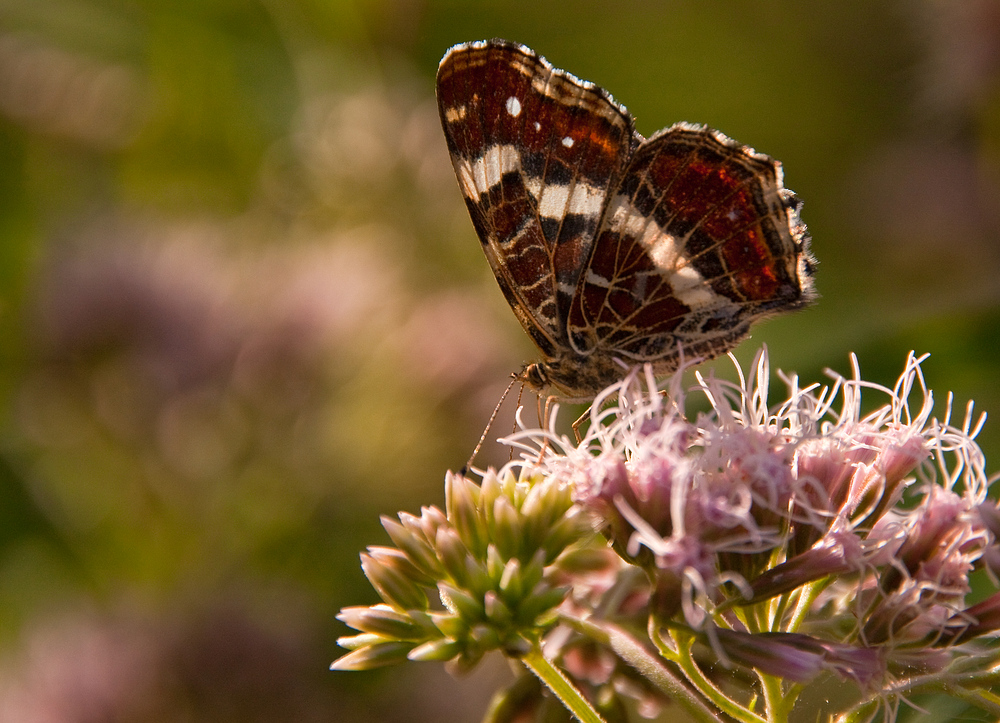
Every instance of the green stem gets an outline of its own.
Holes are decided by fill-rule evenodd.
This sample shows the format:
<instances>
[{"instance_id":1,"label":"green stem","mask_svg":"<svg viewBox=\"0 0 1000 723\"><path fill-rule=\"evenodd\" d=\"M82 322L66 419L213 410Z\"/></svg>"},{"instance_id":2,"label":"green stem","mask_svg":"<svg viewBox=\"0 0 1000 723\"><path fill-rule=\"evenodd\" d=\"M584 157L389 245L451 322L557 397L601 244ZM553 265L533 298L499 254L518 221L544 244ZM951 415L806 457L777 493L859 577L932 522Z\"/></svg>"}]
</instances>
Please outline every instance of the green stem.
<instances>
[{"instance_id":1,"label":"green stem","mask_svg":"<svg viewBox=\"0 0 1000 723\"><path fill-rule=\"evenodd\" d=\"M688 688L676 672L665 665L663 659L655 654L624 629L612 624L604 622L597 624L587 620L563 616L563 620L579 632L598 643L611 649L626 663L632 667L658 688L672 701L687 712L693 719L702 723L720 723L721 719L717 711L708 706L705 701ZM673 660L672 655L667 658Z\"/></svg>"},{"instance_id":2,"label":"green stem","mask_svg":"<svg viewBox=\"0 0 1000 723\"><path fill-rule=\"evenodd\" d=\"M985 671L974 671L966 673L940 674L929 674L912 678L887 688L886 692L892 695L914 695L928 693L952 691L960 689L971 690L994 687L1000 683L1000 671L993 669Z\"/></svg>"},{"instance_id":3,"label":"green stem","mask_svg":"<svg viewBox=\"0 0 1000 723\"><path fill-rule=\"evenodd\" d=\"M783 694L781 680L775 676L758 674L762 686L768 723L786 723L788 717L789 707Z\"/></svg>"},{"instance_id":4,"label":"green stem","mask_svg":"<svg viewBox=\"0 0 1000 723\"><path fill-rule=\"evenodd\" d=\"M882 696L860 702L856 707L846 712L836 719L836 723L864 723L872 718L880 705L888 698L905 695L909 697L924 694L942 693L961 699L994 716L1000 715L1000 697L987 689L1000 683L1000 672L995 668L987 671L952 675L930 674L915 678L884 690Z\"/></svg>"},{"instance_id":5,"label":"green stem","mask_svg":"<svg viewBox=\"0 0 1000 723\"><path fill-rule=\"evenodd\" d=\"M694 636L675 629L673 633L673 638L677 646L678 652L676 661L687 679L706 698L716 705L722 712L743 723L766 723L765 719L737 703L728 697L705 676L694 660L692 648L695 640ZM655 641L660 636L654 636Z\"/></svg>"},{"instance_id":6,"label":"green stem","mask_svg":"<svg viewBox=\"0 0 1000 723\"><path fill-rule=\"evenodd\" d=\"M954 689L949 687L945 690L948 694L961 699L973 706L985 711L994 717L1000 719L1000 696L989 691L980 689L974 690L967 690L963 688Z\"/></svg>"},{"instance_id":7,"label":"green stem","mask_svg":"<svg viewBox=\"0 0 1000 723\"><path fill-rule=\"evenodd\" d=\"M590 704L559 669L546 659L538 647L533 647L530 651L521 658L522 662L555 694L572 714L583 723L605 723L598 713L592 708Z\"/></svg>"},{"instance_id":8,"label":"green stem","mask_svg":"<svg viewBox=\"0 0 1000 723\"><path fill-rule=\"evenodd\" d=\"M833 578L829 577L810 584L801 589L797 603L788 625L783 629L787 632L796 632L801 626L810 610L813 603L818 596L831 582Z\"/></svg>"}]
</instances>

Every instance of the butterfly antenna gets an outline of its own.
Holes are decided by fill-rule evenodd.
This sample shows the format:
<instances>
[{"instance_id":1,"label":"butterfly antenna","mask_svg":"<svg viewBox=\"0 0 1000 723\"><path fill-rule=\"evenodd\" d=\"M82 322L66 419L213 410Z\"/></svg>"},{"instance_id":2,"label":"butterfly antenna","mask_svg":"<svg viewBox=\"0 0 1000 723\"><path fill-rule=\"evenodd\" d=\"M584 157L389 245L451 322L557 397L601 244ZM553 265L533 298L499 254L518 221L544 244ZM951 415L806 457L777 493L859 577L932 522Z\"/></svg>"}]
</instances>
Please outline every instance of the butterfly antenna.
<instances>
[{"instance_id":1,"label":"butterfly antenna","mask_svg":"<svg viewBox=\"0 0 1000 723\"><path fill-rule=\"evenodd\" d=\"M514 385L519 379L518 375L512 373L510 382L502 394L488 421L488 422L480 438L469 459L459 472L464 477L470 469L484 442L493 424L506 397Z\"/></svg>"}]
</instances>

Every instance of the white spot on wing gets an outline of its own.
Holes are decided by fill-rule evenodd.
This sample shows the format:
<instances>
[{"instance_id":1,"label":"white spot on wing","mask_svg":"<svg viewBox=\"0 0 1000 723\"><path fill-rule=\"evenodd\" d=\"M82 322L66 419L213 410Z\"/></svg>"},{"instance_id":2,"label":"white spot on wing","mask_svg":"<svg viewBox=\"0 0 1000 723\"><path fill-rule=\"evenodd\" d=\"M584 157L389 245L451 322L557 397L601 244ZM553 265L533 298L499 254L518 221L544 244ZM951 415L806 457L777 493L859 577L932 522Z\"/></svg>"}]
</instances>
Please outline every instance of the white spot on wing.
<instances>
[{"instance_id":1,"label":"white spot on wing","mask_svg":"<svg viewBox=\"0 0 1000 723\"><path fill-rule=\"evenodd\" d=\"M646 249L658 268L665 270L674 269L683 264L684 260L680 257L677 239L672 235L663 233L657 224L651 221L647 227L640 241L641 245Z\"/></svg>"},{"instance_id":2,"label":"white spot on wing","mask_svg":"<svg viewBox=\"0 0 1000 723\"><path fill-rule=\"evenodd\" d=\"M529 177L524 180L526 188L529 192L537 201L540 195L542 187L542 182L540 177L535 176L533 177Z\"/></svg>"},{"instance_id":3,"label":"white spot on wing","mask_svg":"<svg viewBox=\"0 0 1000 723\"><path fill-rule=\"evenodd\" d=\"M532 89L538 93L546 97L553 97L553 94L549 87L549 77L538 73L533 73L531 79L532 85Z\"/></svg>"},{"instance_id":4,"label":"white spot on wing","mask_svg":"<svg viewBox=\"0 0 1000 723\"><path fill-rule=\"evenodd\" d=\"M709 287L702 276L692 266L683 266L673 273L669 275L668 279L675 296L683 303L692 309L708 306L717 302L718 295Z\"/></svg>"},{"instance_id":5,"label":"white spot on wing","mask_svg":"<svg viewBox=\"0 0 1000 723\"><path fill-rule=\"evenodd\" d=\"M499 183L504 174L521 170L520 155L516 147L512 145L496 145L487 149L483 155L470 163L462 162L456 169L459 176L459 182L465 193L473 199L477 199Z\"/></svg>"},{"instance_id":6,"label":"white spot on wing","mask_svg":"<svg viewBox=\"0 0 1000 723\"><path fill-rule=\"evenodd\" d=\"M645 224L645 217L640 215L630 204L628 197L621 195L616 195L612 201L609 216L609 226L624 234L636 237L640 235Z\"/></svg>"},{"instance_id":7,"label":"white spot on wing","mask_svg":"<svg viewBox=\"0 0 1000 723\"><path fill-rule=\"evenodd\" d=\"M506 107L507 111L511 116L515 117L519 115L522 109L520 101L516 97L512 96L506 100Z\"/></svg>"},{"instance_id":8,"label":"white spot on wing","mask_svg":"<svg viewBox=\"0 0 1000 723\"><path fill-rule=\"evenodd\" d=\"M646 249L657 266L665 272L674 270L686 262L679 254L680 244L675 237L664 232L655 220L642 213L632 205L628 197L619 195L614 200L614 204L610 216L610 226L625 235L635 238L642 247Z\"/></svg>"},{"instance_id":9,"label":"white spot on wing","mask_svg":"<svg viewBox=\"0 0 1000 723\"><path fill-rule=\"evenodd\" d=\"M486 181L486 169L487 161L485 155L472 163L472 173L474 181L474 186L477 191L476 197L485 192L489 187Z\"/></svg>"},{"instance_id":10,"label":"white spot on wing","mask_svg":"<svg viewBox=\"0 0 1000 723\"><path fill-rule=\"evenodd\" d=\"M567 148L571 148L574 144L574 140L571 136L566 136L561 141L562 145Z\"/></svg>"},{"instance_id":11,"label":"white spot on wing","mask_svg":"<svg viewBox=\"0 0 1000 723\"><path fill-rule=\"evenodd\" d=\"M536 121L535 123L534 121L534 129L535 131L539 131L541 128L541 127L540 123Z\"/></svg>"},{"instance_id":12,"label":"white spot on wing","mask_svg":"<svg viewBox=\"0 0 1000 723\"><path fill-rule=\"evenodd\" d=\"M457 107L450 107L445 110L445 118L447 122L452 123L465 119L467 109L465 105Z\"/></svg>"},{"instance_id":13,"label":"white spot on wing","mask_svg":"<svg viewBox=\"0 0 1000 723\"><path fill-rule=\"evenodd\" d=\"M472 167L466 162L463 161L456 164L456 171L461 189L465 196L474 199L478 198L479 194L475 184Z\"/></svg>"},{"instance_id":14,"label":"white spot on wing","mask_svg":"<svg viewBox=\"0 0 1000 723\"><path fill-rule=\"evenodd\" d=\"M521 167L519 150L511 145L500 146L501 173L503 174L514 171L519 171Z\"/></svg>"},{"instance_id":15,"label":"white spot on wing","mask_svg":"<svg viewBox=\"0 0 1000 723\"><path fill-rule=\"evenodd\" d=\"M610 282L605 278L595 273L592 269L588 268L586 275L586 281L591 284L604 288L610 288Z\"/></svg>"},{"instance_id":16,"label":"white spot on wing","mask_svg":"<svg viewBox=\"0 0 1000 723\"><path fill-rule=\"evenodd\" d=\"M605 197L603 190L595 188L586 184L578 183L573 188L569 201L568 212L570 213L591 216L598 216L602 213Z\"/></svg>"},{"instance_id":17,"label":"white spot on wing","mask_svg":"<svg viewBox=\"0 0 1000 723\"><path fill-rule=\"evenodd\" d=\"M701 275L682 254L683 240L665 232L655 221L635 208L627 196L615 196L610 214L610 226L635 239L647 252L658 269L665 277L675 297L693 310L719 304L722 297L716 294ZM635 288L631 292L640 296L644 289ZM587 280L596 284L600 282L590 279L589 272Z\"/></svg>"},{"instance_id":18,"label":"white spot on wing","mask_svg":"<svg viewBox=\"0 0 1000 723\"><path fill-rule=\"evenodd\" d=\"M485 175L486 185L479 191L484 192L496 185L499 184L501 176L501 146L494 146L486 151L482 159L485 167Z\"/></svg>"},{"instance_id":19,"label":"white spot on wing","mask_svg":"<svg viewBox=\"0 0 1000 723\"><path fill-rule=\"evenodd\" d=\"M570 193L570 187L566 185L549 184L542 188L542 195L538 203L538 209L539 215L552 219L562 219L566 214L567 204Z\"/></svg>"}]
</instances>

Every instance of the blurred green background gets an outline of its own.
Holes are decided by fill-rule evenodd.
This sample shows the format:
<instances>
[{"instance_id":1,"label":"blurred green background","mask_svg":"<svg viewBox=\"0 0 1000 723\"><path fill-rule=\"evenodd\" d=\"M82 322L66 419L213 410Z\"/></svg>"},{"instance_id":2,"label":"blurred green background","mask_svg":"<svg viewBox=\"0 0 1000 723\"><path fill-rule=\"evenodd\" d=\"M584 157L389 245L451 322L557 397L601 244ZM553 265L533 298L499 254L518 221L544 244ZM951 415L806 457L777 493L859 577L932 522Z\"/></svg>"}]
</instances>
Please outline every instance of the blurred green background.
<instances>
[{"instance_id":1,"label":"blurred green background","mask_svg":"<svg viewBox=\"0 0 1000 723\"><path fill-rule=\"evenodd\" d=\"M560 67L605 86L631 110L645 136L678 120L705 123L784 162L787 185L801 196L817 259L818 306L762 325L738 354L748 360L759 342L770 344L773 365L819 381L826 366L848 372L848 352L857 352L865 378L891 385L910 349L933 354L924 367L942 414L946 391L1000 415L1000 3L994 0L570 2L402 0L0 0L0 721L477 721L505 667L496 661L457 683L432 663L357 675L326 672L346 629L333 618L341 606L375 602L356 557L365 544L385 544L377 516L441 503L444 471L463 465L510 374L535 353L496 289L454 180L436 114L432 85L438 59L451 44L498 35L530 45ZM989 422L980 438L990 460L1000 454L1000 426ZM505 462L506 452L491 446L479 462Z\"/></svg>"}]
</instances>

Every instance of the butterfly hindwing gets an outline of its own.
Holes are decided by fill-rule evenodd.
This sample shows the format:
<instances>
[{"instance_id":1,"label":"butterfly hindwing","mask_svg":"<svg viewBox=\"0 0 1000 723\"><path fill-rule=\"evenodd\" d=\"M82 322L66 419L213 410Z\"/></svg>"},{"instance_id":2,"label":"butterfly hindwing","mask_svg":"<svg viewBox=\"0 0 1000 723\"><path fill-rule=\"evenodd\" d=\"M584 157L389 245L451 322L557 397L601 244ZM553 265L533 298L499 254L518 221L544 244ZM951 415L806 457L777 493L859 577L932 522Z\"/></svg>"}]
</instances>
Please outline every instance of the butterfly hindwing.
<instances>
[{"instance_id":1,"label":"butterfly hindwing","mask_svg":"<svg viewBox=\"0 0 1000 723\"><path fill-rule=\"evenodd\" d=\"M638 147L612 199L589 261L581 276L568 322L569 338L576 354L591 354L599 349L635 362L652 362L663 367L675 366L679 344L689 354L713 355L730 348L747 333L751 322L771 311L800 307L811 298L810 289L801 284L804 237L793 196L782 188L780 164L732 141L716 131L688 124L679 124L660 132Z\"/></svg>"}]
</instances>

